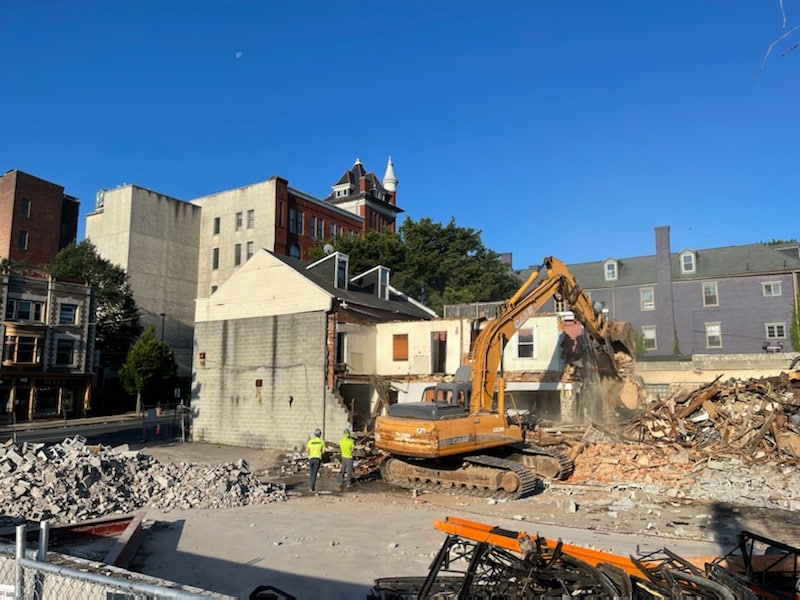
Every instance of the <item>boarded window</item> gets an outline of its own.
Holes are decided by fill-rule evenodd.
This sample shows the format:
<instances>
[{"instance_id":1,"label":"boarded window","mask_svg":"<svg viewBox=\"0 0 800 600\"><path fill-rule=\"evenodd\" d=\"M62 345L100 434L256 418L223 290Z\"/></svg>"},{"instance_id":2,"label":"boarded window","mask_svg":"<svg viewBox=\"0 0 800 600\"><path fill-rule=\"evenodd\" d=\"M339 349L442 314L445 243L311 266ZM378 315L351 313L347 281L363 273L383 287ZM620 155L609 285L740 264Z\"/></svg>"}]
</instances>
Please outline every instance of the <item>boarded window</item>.
<instances>
[{"instance_id":1,"label":"boarded window","mask_svg":"<svg viewBox=\"0 0 800 600\"><path fill-rule=\"evenodd\" d=\"M393 337L393 361L408 361L408 334L395 334Z\"/></svg>"}]
</instances>

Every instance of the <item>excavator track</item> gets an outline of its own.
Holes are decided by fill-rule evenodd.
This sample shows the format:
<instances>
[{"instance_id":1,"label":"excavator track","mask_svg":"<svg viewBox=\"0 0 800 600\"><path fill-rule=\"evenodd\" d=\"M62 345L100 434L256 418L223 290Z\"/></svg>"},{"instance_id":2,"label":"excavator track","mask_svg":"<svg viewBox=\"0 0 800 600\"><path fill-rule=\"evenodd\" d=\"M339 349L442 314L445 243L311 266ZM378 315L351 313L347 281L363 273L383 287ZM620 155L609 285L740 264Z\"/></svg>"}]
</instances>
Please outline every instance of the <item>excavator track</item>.
<instances>
[{"instance_id":1,"label":"excavator track","mask_svg":"<svg viewBox=\"0 0 800 600\"><path fill-rule=\"evenodd\" d=\"M532 470L517 461L486 455L468 456L457 468L445 468L440 465L415 461L408 461L393 457L387 458L381 466L382 479L389 484L408 489L420 489L445 493L455 493L472 496L511 499L519 499L542 491L543 487L542 482Z\"/></svg>"},{"instance_id":2,"label":"excavator track","mask_svg":"<svg viewBox=\"0 0 800 600\"><path fill-rule=\"evenodd\" d=\"M560 452L535 445L527 443L515 448L517 453L514 458L543 478L551 480L566 480L573 474L575 467L574 462L567 456Z\"/></svg>"}]
</instances>

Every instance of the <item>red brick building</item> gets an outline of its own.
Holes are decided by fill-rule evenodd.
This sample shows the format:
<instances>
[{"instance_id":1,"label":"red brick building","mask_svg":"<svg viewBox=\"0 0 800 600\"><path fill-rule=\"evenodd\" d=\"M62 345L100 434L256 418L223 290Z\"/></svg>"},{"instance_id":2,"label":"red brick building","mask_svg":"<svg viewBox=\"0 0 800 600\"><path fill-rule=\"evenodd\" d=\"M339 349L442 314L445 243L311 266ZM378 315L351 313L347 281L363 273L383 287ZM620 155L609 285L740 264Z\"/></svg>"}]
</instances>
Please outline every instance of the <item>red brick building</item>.
<instances>
[{"instance_id":1,"label":"red brick building","mask_svg":"<svg viewBox=\"0 0 800 600\"><path fill-rule=\"evenodd\" d=\"M79 203L77 199L64 193L63 187L17 170L10 170L0 177L0 259L4 258L16 263L38 266L50 263L60 250L76 239L79 213Z\"/></svg>"}]
</instances>

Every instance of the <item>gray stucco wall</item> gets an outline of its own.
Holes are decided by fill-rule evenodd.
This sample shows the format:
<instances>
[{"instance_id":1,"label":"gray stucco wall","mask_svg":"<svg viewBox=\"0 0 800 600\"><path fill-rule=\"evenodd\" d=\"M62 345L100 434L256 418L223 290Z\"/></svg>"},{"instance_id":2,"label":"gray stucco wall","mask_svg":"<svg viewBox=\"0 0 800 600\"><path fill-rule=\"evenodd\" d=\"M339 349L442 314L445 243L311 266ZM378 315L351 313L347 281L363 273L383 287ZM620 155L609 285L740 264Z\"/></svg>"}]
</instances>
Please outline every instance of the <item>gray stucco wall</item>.
<instances>
[{"instance_id":1,"label":"gray stucco wall","mask_svg":"<svg viewBox=\"0 0 800 600\"><path fill-rule=\"evenodd\" d=\"M194 413L193 436L194 441L258 448L302 449L315 428L323 428L326 440L336 441L347 424L347 413L325 386L326 314L320 311L300 314L272 316L225 321L200 322L196 324L192 403Z\"/></svg>"}]
</instances>

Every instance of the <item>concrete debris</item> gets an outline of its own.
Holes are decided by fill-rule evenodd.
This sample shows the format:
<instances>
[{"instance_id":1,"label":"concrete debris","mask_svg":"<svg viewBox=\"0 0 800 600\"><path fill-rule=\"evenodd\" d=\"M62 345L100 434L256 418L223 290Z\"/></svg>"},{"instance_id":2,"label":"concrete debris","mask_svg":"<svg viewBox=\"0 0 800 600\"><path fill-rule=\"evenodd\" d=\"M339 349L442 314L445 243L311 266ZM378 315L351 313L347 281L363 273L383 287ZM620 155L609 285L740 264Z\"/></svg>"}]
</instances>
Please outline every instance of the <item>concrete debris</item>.
<instances>
[{"instance_id":1,"label":"concrete debris","mask_svg":"<svg viewBox=\"0 0 800 600\"><path fill-rule=\"evenodd\" d=\"M633 419L612 430L594 425L588 427L579 443L571 445L576 468L568 484L605 484L617 488L639 489L648 496L658 496L671 500L709 500L752 506L798 510L800 506L800 459L799 446L800 395L795 381L782 374L778 377L746 380L715 381L696 390L678 393L666 399L657 399Z\"/></svg>"},{"instance_id":2,"label":"concrete debris","mask_svg":"<svg viewBox=\"0 0 800 600\"><path fill-rule=\"evenodd\" d=\"M20 520L37 521L48 520L57 523L75 523L107 515L131 513L142 508L174 509L197 508L217 509L287 500L284 485L262 482L250 471L246 461L209 466L181 463L162 464L152 457L137 451L131 451L127 445L115 447L88 445L81 435L53 445L26 442L19 445L10 440L0 447L0 515L0 527L15 524Z\"/></svg>"}]
</instances>

